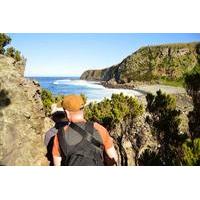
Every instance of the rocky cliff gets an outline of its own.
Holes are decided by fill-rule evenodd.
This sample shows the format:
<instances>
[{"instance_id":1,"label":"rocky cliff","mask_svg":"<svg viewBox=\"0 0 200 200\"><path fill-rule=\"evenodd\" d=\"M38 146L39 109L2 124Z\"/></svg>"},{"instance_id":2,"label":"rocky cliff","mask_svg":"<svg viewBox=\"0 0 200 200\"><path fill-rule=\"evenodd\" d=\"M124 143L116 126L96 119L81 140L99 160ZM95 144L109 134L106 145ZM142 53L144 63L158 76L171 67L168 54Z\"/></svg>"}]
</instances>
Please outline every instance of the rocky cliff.
<instances>
[{"instance_id":1,"label":"rocky cliff","mask_svg":"<svg viewBox=\"0 0 200 200\"><path fill-rule=\"evenodd\" d=\"M141 156L145 151L146 150L150 150L155 151L158 147L158 145L156 139L151 132L151 128L147 122L145 122L146 116L147 114L144 115L135 119L133 118L128 118L122 121L118 124L116 126L110 133L111 135L114 139L115 145L118 153L119 161L120 165L125 166L135 166L139 165L139 160Z\"/></svg>"},{"instance_id":2,"label":"rocky cliff","mask_svg":"<svg viewBox=\"0 0 200 200\"><path fill-rule=\"evenodd\" d=\"M24 78L24 62L15 62L15 60L11 58L0 55L0 165L46 165L48 164L45 157L46 150L43 144L43 138L45 130L49 128L45 123L46 120L40 95L41 91L40 86L36 82L28 80Z\"/></svg>"},{"instance_id":3,"label":"rocky cliff","mask_svg":"<svg viewBox=\"0 0 200 200\"><path fill-rule=\"evenodd\" d=\"M126 58L120 63L109 68L104 69L100 70L90 70L86 71L81 75L81 79L91 80L108 81L115 82L120 84L129 83L133 81L146 81L157 80L163 78L173 80L181 78L184 73L189 71L196 65L200 62L200 43L181 43L179 44L172 44L156 46L151 46L143 47L138 50Z\"/></svg>"}]
</instances>

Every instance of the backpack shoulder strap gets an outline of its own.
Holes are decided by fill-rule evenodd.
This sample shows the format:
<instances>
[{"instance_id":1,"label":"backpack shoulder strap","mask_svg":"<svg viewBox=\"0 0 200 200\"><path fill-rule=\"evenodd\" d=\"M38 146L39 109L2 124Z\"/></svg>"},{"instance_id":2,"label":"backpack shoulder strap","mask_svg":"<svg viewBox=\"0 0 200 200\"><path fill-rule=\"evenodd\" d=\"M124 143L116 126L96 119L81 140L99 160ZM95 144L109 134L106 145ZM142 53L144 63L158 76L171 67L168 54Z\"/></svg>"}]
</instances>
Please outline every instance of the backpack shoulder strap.
<instances>
[{"instance_id":1,"label":"backpack shoulder strap","mask_svg":"<svg viewBox=\"0 0 200 200\"><path fill-rule=\"evenodd\" d=\"M76 124L72 122L70 123L70 127L76 131L76 132L80 133L83 137L83 139L87 139L86 140L94 145L99 148L102 148L102 144L97 140L93 137L94 129L94 123L92 122L87 122L86 125L85 129L83 129L79 126Z\"/></svg>"},{"instance_id":2,"label":"backpack shoulder strap","mask_svg":"<svg viewBox=\"0 0 200 200\"><path fill-rule=\"evenodd\" d=\"M63 127L59 129L57 134L60 148L61 148L62 153L66 156L67 156L68 147L66 142L65 141L65 132L64 127Z\"/></svg>"}]
</instances>

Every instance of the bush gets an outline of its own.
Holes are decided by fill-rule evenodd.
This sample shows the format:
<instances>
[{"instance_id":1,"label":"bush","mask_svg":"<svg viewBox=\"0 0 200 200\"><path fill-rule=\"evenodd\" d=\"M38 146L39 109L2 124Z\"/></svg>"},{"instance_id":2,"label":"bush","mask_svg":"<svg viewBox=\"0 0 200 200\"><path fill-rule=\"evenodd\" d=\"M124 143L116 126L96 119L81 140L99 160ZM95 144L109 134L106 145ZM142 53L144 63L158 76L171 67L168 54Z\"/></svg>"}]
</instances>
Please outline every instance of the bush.
<instances>
[{"instance_id":1,"label":"bush","mask_svg":"<svg viewBox=\"0 0 200 200\"><path fill-rule=\"evenodd\" d=\"M13 58L15 57L15 51L16 51L14 47L10 47L6 49L5 55Z\"/></svg>"},{"instance_id":2,"label":"bush","mask_svg":"<svg viewBox=\"0 0 200 200\"><path fill-rule=\"evenodd\" d=\"M17 62L22 60L22 57L20 51L19 51L12 47L10 47L6 49L5 55L11 57L15 59L16 61Z\"/></svg>"},{"instance_id":3,"label":"bush","mask_svg":"<svg viewBox=\"0 0 200 200\"><path fill-rule=\"evenodd\" d=\"M184 141L185 140L185 136L184 135L180 135L179 131L179 127L181 120L180 121L180 116L181 112L178 110L176 110L176 102L174 98L169 95L167 95L159 90L156 96L152 95L153 94L148 94L146 98L147 100L147 111L148 111L152 114L153 118L152 125L151 123L152 128L152 132L156 133L156 135L157 141L160 147L159 146L158 155L159 155L163 165L180 165L181 163L180 155L181 151L180 147ZM147 154L143 156L148 156L148 154Z\"/></svg>"},{"instance_id":4,"label":"bush","mask_svg":"<svg viewBox=\"0 0 200 200\"><path fill-rule=\"evenodd\" d=\"M0 54L4 54L5 50L4 47L8 45L9 43L10 45L11 39L8 35L7 35L3 33L0 33Z\"/></svg>"},{"instance_id":5,"label":"bush","mask_svg":"<svg viewBox=\"0 0 200 200\"><path fill-rule=\"evenodd\" d=\"M148 93L146 97L147 103L147 110L150 112L158 113L162 111L168 110L172 110L176 108L176 102L175 98L174 98L171 96L161 92L161 90L158 90L155 97L153 94L149 93Z\"/></svg>"},{"instance_id":6,"label":"bush","mask_svg":"<svg viewBox=\"0 0 200 200\"><path fill-rule=\"evenodd\" d=\"M84 102L85 105L87 101L87 99L86 94L85 96L82 92L80 95L82 98Z\"/></svg>"},{"instance_id":7,"label":"bush","mask_svg":"<svg viewBox=\"0 0 200 200\"><path fill-rule=\"evenodd\" d=\"M190 72L186 74L185 75L185 86L188 93L190 94L190 92L195 91L196 91L200 90L200 65L197 66Z\"/></svg>"},{"instance_id":8,"label":"bush","mask_svg":"<svg viewBox=\"0 0 200 200\"><path fill-rule=\"evenodd\" d=\"M21 53L20 51L17 50L16 49L14 58L16 61L17 62L22 60Z\"/></svg>"},{"instance_id":9,"label":"bush","mask_svg":"<svg viewBox=\"0 0 200 200\"><path fill-rule=\"evenodd\" d=\"M45 89L42 89L41 98L45 109L45 113L48 115L50 115L51 111L51 106L54 102L54 100L53 96L51 92Z\"/></svg>"},{"instance_id":10,"label":"bush","mask_svg":"<svg viewBox=\"0 0 200 200\"><path fill-rule=\"evenodd\" d=\"M182 147L183 147L183 163L184 165L195 166L199 166L200 164L200 138L196 138L198 139L194 139L194 141L190 140L190 139L185 142Z\"/></svg>"},{"instance_id":11,"label":"bush","mask_svg":"<svg viewBox=\"0 0 200 200\"><path fill-rule=\"evenodd\" d=\"M63 97L63 95L58 95L56 96L52 95L52 94L49 90L45 89L42 89L41 97L45 110L46 115L49 116L51 113L51 106L53 103L57 103L62 101Z\"/></svg>"},{"instance_id":12,"label":"bush","mask_svg":"<svg viewBox=\"0 0 200 200\"><path fill-rule=\"evenodd\" d=\"M131 116L134 118L142 114L143 112L143 108L136 98L132 97L124 96L122 92L121 94L113 94L110 100L105 98L105 99L99 103L90 103L85 109L85 117L86 119L96 121L104 125L107 129L111 130L115 125L117 123L118 123L126 117Z\"/></svg>"},{"instance_id":13,"label":"bush","mask_svg":"<svg viewBox=\"0 0 200 200\"><path fill-rule=\"evenodd\" d=\"M160 158L159 152L151 151L153 150L146 149L139 158L138 160L138 164L144 166L159 166L163 165L162 161L161 160L161 156Z\"/></svg>"}]
</instances>

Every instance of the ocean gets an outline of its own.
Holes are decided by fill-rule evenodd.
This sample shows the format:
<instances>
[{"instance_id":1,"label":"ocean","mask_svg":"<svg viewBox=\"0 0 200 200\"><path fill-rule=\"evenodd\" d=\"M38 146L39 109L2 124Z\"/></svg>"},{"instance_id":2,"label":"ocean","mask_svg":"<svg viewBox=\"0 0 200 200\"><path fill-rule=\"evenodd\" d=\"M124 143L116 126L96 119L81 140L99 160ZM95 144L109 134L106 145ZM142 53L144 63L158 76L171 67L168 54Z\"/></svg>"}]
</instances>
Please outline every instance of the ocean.
<instances>
[{"instance_id":1,"label":"ocean","mask_svg":"<svg viewBox=\"0 0 200 200\"><path fill-rule=\"evenodd\" d=\"M98 83L100 82L90 81L80 80L79 77L27 77L27 78L38 81L42 88L50 90L54 95L58 95L77 94L81 94L81 93L85 94L88 100L88 102L92 102L94 101L98 102L104 99L105 98L110 98L113 93L118 94L122 92L126 95L133 96L140 96L141 94L140 92L132 90L126 89L116 89L106 88L103 86Z\"/></svg>"}]
</instances>

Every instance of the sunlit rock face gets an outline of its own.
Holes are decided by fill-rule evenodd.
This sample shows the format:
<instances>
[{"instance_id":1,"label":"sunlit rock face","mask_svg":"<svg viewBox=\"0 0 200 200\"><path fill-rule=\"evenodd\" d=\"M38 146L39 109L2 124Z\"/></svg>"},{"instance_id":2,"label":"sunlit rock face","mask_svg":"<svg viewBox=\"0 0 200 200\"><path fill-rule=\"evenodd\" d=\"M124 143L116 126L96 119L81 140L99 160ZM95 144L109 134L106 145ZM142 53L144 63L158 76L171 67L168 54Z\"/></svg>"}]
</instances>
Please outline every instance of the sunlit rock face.
<instances>
[{"instance_id":1,"label":"sunlit rock face","mask_svg":"<svg viewBox=\"0 0 200 200\"><path fill-rule=\"evenodd\" d=\"M24 78L24 62L18 62L16 63L14 59L0 55L0 165L48 165L46 158L45 159L46 150L43 144L43 137L45 132L49 127L45 126L44 122L45 118L45 114L43 109L43 105L40 97L41 89L39 85L33 81L28 80Z\"/></svg>"}]
</instances>

